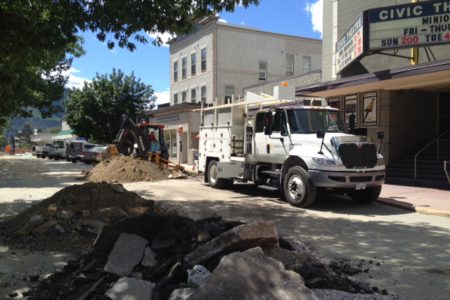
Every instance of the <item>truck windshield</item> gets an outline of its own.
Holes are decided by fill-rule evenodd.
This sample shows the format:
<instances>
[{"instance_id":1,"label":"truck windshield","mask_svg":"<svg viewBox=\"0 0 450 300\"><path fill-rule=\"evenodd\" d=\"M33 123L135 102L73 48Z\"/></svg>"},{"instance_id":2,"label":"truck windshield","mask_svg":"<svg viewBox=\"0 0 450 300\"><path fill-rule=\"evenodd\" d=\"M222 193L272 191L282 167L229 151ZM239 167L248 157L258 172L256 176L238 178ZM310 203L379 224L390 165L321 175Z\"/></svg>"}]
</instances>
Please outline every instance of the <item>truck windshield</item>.
<instances>
[{"instance_id":1,"label":"truck windshield","mask_svg":"<svg viewBox=\"0 0 450 300\"><path fill-rule=\"evenodd\" d=\"M290 128L292 134L299 133L315 133L320 130L326 132L345 132L345 127L338 111L326 110L313 110L297 109L287 110Z\"/></svg>"}]
</instances>

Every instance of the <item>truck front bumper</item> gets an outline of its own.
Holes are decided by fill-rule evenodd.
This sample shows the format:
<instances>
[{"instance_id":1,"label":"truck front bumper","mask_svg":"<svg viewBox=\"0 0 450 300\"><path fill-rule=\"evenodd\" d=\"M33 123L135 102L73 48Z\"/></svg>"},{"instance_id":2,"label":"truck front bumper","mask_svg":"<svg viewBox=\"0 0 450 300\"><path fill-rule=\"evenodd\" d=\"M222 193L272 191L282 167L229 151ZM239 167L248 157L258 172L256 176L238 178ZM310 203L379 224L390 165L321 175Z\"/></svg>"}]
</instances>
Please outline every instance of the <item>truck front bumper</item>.
<instances>
[{"instance_id":1,"label":"truck front bumper","mask_svg":"<svg viewBox=\"0 0 450 300\"><path fill-rule=\"evenodd\" d=\"M310 178L313 183L316 187L335 188L349 188L353 189L358 188L363 186L368 187L380 186L384 183L385 177L385 170L376 171L358 172L331 172L325 171L309 170Z\"/></svg>"}]
</instances>

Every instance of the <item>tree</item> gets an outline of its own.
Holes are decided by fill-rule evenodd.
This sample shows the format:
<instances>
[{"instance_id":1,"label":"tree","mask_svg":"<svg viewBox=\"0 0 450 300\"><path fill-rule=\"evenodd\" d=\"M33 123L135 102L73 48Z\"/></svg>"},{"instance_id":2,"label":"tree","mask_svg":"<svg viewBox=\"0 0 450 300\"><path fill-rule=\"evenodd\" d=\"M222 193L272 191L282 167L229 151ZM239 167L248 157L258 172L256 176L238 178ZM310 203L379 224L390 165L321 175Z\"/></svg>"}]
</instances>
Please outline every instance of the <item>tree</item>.
<instances>
[{"instance_id":1,"label":"tree","mask_svg":"<svg viewBox=\"0 0 450 300\"><path fill-rule=\"evenodd\" d=\"M30 142L31 142L31 134L32 136L34 132L30 124L26 123L28 124L24 124L21 131L21 135L25 141Z\"/></svg>"},{"instance_id":2,"label":"tree","mask_svg":"<svg viewBox=\"0 0 450 300\"><path fill-rule=\"evenodd\" d=\"M6 117L16 115L29 116L30 112L29 107L38 108L44 117L52 115L57 108L51 104L62 97L63 88L67 80L63 73L69 69L73 58L83 54L82 44L79 34L84 31L92 31L96 33L99 40L106 43L109 48L119 46L133 51L136 47L135 43L147 43L145 32L151 33L162 32L181 34L191 31L195 21L222 11L233 11L238 4L246 7L251 4L258 4L260 0L139 0L9 0L0 2L0 127ZM158 39L155 43L160 44L162 40Z\"/></svg>"},{"instance_id":3,"label":"tree","mask_svg":"<svg viewBox=\"0 0 450 300\"><path fill-rule=\"evenodd\" d=\"M122 113L134 118L146 106L153 93L151 86L144 84L132 74L126 76L122 71L114 69L111 75L97 75L91 83L86 83L81 90L74 89L69 94L69 98L66 104L66 113L65 118L67 122L77 135L90 139L100 143L111 143L115 138L120 126Z\"/></svg>"}]
</instances>

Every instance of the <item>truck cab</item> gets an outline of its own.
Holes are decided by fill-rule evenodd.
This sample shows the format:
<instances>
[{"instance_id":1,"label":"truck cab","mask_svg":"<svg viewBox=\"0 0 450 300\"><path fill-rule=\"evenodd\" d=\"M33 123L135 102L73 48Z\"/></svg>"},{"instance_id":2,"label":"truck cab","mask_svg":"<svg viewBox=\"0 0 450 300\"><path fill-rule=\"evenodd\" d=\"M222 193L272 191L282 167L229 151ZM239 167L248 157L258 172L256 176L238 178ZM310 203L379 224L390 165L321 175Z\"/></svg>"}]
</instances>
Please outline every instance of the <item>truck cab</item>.
<instances>
[{"instance_id":1,"label":"truck cab","mask_svg":"<svg viewBox=\"0 0 450 300\"><path fill-rule=\"evenodd\" d=\"M214 187L224 187L236 181L252 181L257 185L280 190L283 197L294 206L307 207L312 205L316 199L319 191L323 191L346 194L358 201L372 201L377 199L384 181L385 169L384 160L377 150L377 146L370 138L347 133L339 111L330 107L318 105L305 105L302 101L288 100L270 101L266 99L261 102L239 103L204 109L202 118L207 121L200 129L200 169L205 175L205 182Z\"/></svg>"}]
</instances>

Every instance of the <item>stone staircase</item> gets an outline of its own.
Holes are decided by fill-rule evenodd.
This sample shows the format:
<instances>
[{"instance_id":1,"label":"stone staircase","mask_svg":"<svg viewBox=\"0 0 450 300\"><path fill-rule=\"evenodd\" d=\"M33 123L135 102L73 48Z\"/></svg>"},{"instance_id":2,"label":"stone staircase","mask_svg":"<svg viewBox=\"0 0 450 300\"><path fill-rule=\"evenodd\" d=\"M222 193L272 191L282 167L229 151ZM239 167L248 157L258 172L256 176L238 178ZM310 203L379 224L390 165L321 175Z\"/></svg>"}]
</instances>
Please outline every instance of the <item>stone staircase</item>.
<instances>
[{"instance_id":1,"label":"stone staircase","mask_svg":"<svg viewBox=\"0 0 450 300\"><path fill-rule=\"evenodd\" d=\"M450 190L450 185L444 171L444 160L448 161L447 169L450 174L450 138L444 138L440 140L440 156L438 161L437 156L437 146L435 143L418 156L417 165L417 179L414 178L414 156L417 151L410 153L399 159L393 162L387 167L386 178L386 183L395 184L448 189Z\"/></svg>"}]
</instances>

